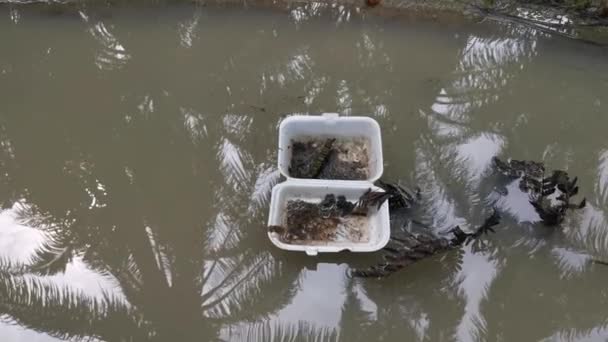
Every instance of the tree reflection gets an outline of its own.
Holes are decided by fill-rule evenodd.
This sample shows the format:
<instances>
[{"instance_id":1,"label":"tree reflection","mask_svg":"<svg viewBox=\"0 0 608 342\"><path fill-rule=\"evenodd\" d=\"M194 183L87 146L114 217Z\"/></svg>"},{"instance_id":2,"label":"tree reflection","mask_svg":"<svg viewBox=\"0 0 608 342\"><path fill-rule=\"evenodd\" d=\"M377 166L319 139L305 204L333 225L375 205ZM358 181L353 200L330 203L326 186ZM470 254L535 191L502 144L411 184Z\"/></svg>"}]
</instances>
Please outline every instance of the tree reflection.
<instances>
[{"instance_id":1,"label":"tree reflection","mask_svg":"<svg viewBox=\"0 0 608 342\"><path fill-rule=\"evenodd\" d=\"M125 116L111 116L95 129L95 135L82 134L82 125L94 115L71 122L66 118L54 117L66 124L59 134L50 133L43 125L23 122L16 114L2 117L2 162L0 172L5 175L2 203L16 203L14 212L18 223L44 231L46 238L27 264L20 266L9 260L0 277L3 296L3 313L25 326L64 338L93 337L105 340L148 340L189 339L193 336L215 336L220 324L257 319L283 306L295 292L299 272L296 267L288 269L258 244L265 240L262 206L248 209L254 186L269 188L264 184L269 178L256 183L253 158L245 148L252 130L262 130L268 121L253 122L250 117L238 115L206 117L205 128L159 100L152 111L148 105ZM115 278L125 300L110 297L90 298L67 286L54 285L46 276L63 272L75 255L101 275ZM41 138L42 144L34 143L22 135L23 130Z\"/></svg>"},{"instance_id":2,"label":"tree reflection","mask_svg":"<svg viewBox=\"0 0 608 342\"><path fill-rule=\"evenodd\" d=\"M600 284L599 280L587 282L587 278L604 277L598 274L584 276L577 272L577 257L555 246L564 246L563 235L557 233L552 236L540 233L536 237L523 235L516 236L501 232L482 251L474 251L467 247L460 251L447 255L441 260L428 260L422 265L394 275L398 280L384 279L377 284L373 281L365 282L366 293L377 305L377 319L370 324L361 324L369 335L345 327L351 334L347 340L387 339L408 336L407 340L515 340L529 337L532 330L537 338L551 335L561 324L531 325L524 331L513 326L506 328L498 322L507 312L496 308L509 305L511 313L526 308L525 301L532 302L539 292L527 290L522 287L526 280L516 275L523 266L529 271L536 268L551 268L550 277L543 272L542 305L535 305L539 310L557 306L555 298L560 297L560 291L548 283L558 281L573 287L578 280L589 284ZM485 210L495 204L507 215L507 224L514 220L521 222L525 213L508 207L512 201L497 201L492 184L496 181L487 175L492 156L517 146L522 117L515 115L498 115L505 101L504 88L521 77L522 72L537 54L537 45L535 32L517 32L507 28L506 37L485 37L472 34L467 38L451 80L442 85L432 105L419 110L420 117L428 123L428 129L418 134L414 144L415 172L413 179L425 192L423 218L440 233L456 225L469 226L476 224L470 219L482 217ZM511 259L541 255L548 252L558 257L559 262L550 266L537 262L530 268ZM415 286L428 271L422 267L437 268L439 263L444 274L423 281L422 289ZM603 322L597 315L600 305L586 301L585 311L594 323ZM551 310L556 323L569 320L564 314L566 308ZM517 296L524 292L520 304L508 303L509 296ZM387 326L395 321L394 316L408 323L397 326ZM594 336L597 328L580 334ZM533 118L539 130L541 117L537 116ZM533 151L546 145L540 144L529 148ZM570 303L573 298L568 295L563 300ZM517 279L517 289L513 289L513 279ZM530 273L528 280L538 278ZM564 271L569 272L566 277L561 277ZM529 40L517 36L528 35Z\"/></svg>"},{"instance_id":3,"label":"tree reflection","mask_svg":"<svg viewBox=\"0 0 608 342\"><path fill-rule=\"evenodd\" d=\"M510 202L497 202L491 188L487 171L492 156L520 144L521 116L509 115L498 116L504 95L501 90L522 75L517 67L520 63L523 70L536 53L536 42L512 38L486 38L471 36L462 52L455 75L456 80L442 88L430 110L424 109L420 111L422 117L428 120L429 131L421 134L416 143L417 184L428 191L429 201L424 203L431 211L426 215L440 231L456 224L469 224L465 218L478 217L485 206L498 205L502 211L513 216L506 220L507 225L513 218L521 223L524 213L507 207ZM569 290L578 283L593 286L604 295L597 286L605 276L598 272L580 273L584 267L578 266L578 272L574 274L579 257L567 254L557 246L571 245L577 239L563 240L565 235L555 232L550 235L540 227L534 227L535 235L499 233L486 250L481 253L463 249L464 257L446 271L449 282L445 294L437 295L443 302L422 306L430 320L431 334L437 333L436 324L442 320L434 311L435 306L454 308L459 311L458 326L436 335L428 340L454 339L459 340L510 340L543 338L557 332L552 336L563 336L562 326L572 320L567 313L573 302L585 297L579 309L584 313L575 325L583 327L581 335L595 336L603 328L592 329L593 325L605 322L598 314L605 302L597 297L598 303L581 292ZM575 217L570 222L571 229L564 228L571 238L577 235L595 238L595 244L587 243L588 249L605 241L598 227L605 227L600 214L595 216L591 205L583 216L588 222L581 222L580 229ZM531 311L539 310L533 317L549 310L553 323L538 324L527 321ZM499 318L518 311L527 312L508 327ZM526 151L539 151L538 155L551 157L542 141L536 146L526 146ZM538 130L547 130L540 115L530 119ZM557 254L559 263L542 262L542 255ZM397 295L387 306L397 310L401 296ZM420 299L416 298L401 306L410 308ZM408 279L420 277L415 270L410 270ZM464 305L455 303L452 294L462 300ZM533 284L536 290L526 289L524 284ZM523 267L530 273L526 276L520 275ZM399 317L417 317L414 312ZM389 311L379 303L379 311ZM560 139L560 144L567 145L571 143ZM524 265L531 256L535 260ZM588 234L584 230L590 230L597 234ZM375 299L373 290L367 293ZM486 116L484 120L476 119L481 115ZM498 248L499 244L510 248ZM482 122L484 127L475 127Z\"/></svg>"},{"instance_id":4,"label":"tree reflection","mask_svg":"<svg viewBox=\"0 0 608 342\"><path fill-rule=\"evenodd\" d=\"M552 93L540 99L546 106L533 113L530 104L538 99L517 92L517 88L536 80L525 71L538 57L539 35L511 27L484 34L456 27L457 37L427 25L394 28L389 20L363 22L353 9L320 4L294 4L286 20L263 12L244 29L232 29L234 12L212 13L188 7L175 17L160 17L154 40L131 24L133 17L113 18L82 10L71 34L77 44L53 43L58 55L38 56L30 45L4 38L12 71L1 78L8 101L0 109L0 204L15 214L18 223L43 231L45 239L27 262L11 259L0 261L0 315L25 327L63 338L129 341L213 339L221 338L249 340L336 339L347 341L394 340L522 340L521 325L535 331L534 337L593 336L604 332L604 327L564 330L574 319L568 315L571 306L600 323L606 296L597 286L606 282L601 272L583 273L579 255L561 239L573 236L605 253L606 146L598 153L596 199L571 226L583 226L559 236L505 228L480 251L467 248L429 259L383 281L346 279L339 331L310 324L276 321L277 311L290 303L301 282L302 257L276 253L268 243L264 229L269 193L280 177L274 166L277 124L284 113L329 111L373 115L382 125L387 178L417 184L425 191L420 218L439 234L459 223L462 227L477 225L493 203L512 216L505 221L533 221L510 201L496 202L485 174L492 156L501 152L522 159L543 156L559 165L572 165L591 154L577 148L575 136L542 113L556 109ZM97 297L82 292L73 284L57 283L55 277L80 260L101 277L112 279L120 289ZM327 259L355 264L365 258L349 255ZM55 33L40 31L41 41L56 41ZM594 121L583 124L598 135L602 126ZM550 317L549 323L523 322L531 317ZM586 296L584 292L599 292L597 300ZM600 120L584 116L565 120ZM158 42L175 42L175 49ZM581 318L577 326L591 326ZM529 138L544 133L542 141ZM20 11L22 23L28 11ZM29 100L22 100L25 87Z\"/></svg>"},{"instance_id":5,"label":"tree reflection","mask_svg":"<svg viewBox=\"0 0 608 342\"><path fill-rule=\"evenodd\" d=\"M13 275L14 269L9 271L5 269L0 274L0 287L2 320L15 322L24 327L65 339L88 337L104 340L148 340L152 335L152 329L143 319L141 314L119 299L109 296L99 299L90 297L72 289L68 286L55 285L50 281L34 277Z\"/></svg>"},{"instance_id":6,"label":"tree reflection","mask_svg":"<svg viewBox=\"0 0 608 342\"><path fill-rule=\"evenodd\" d=\"M248 325L241 327L235 327L234 331L230 335L230 340L249 342L265 341L272 342L292 341L313 342L321 341L328 342L338 341L338 332L334 329L316 326L307 322L287 323L276 321L266 321Z\"/></svg>"}]
</instances>

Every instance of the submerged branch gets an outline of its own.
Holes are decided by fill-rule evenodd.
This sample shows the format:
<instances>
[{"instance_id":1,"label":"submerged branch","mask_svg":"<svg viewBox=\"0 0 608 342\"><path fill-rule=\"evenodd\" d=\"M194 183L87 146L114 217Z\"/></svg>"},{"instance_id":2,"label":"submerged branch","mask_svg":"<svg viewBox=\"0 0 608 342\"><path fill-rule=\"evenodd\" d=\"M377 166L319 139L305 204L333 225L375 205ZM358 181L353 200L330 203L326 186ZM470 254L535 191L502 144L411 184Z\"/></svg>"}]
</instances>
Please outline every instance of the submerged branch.
<instances>
[{"instance_id":1,"label":"submerged branch","mask_svg":"<svg viewBox=\"0 0 608 342\"><path fill-rule=\"evenodd\" d=\"M468 244L478 239L483 235L490 232L494 232L493 227L500 223L500 215L495 209L492 214L488 217L480 227L469 233L466 232L457 226L450 231L452 238L438 237L429 233L423 233L415 234L408 232L393 233L389 242L383 250L384 254L384 262L366 269L356 269L352 271L351 275L357 277L386 277L414 263L460 246L464 244Z\"/></svg>"}]
</instances>

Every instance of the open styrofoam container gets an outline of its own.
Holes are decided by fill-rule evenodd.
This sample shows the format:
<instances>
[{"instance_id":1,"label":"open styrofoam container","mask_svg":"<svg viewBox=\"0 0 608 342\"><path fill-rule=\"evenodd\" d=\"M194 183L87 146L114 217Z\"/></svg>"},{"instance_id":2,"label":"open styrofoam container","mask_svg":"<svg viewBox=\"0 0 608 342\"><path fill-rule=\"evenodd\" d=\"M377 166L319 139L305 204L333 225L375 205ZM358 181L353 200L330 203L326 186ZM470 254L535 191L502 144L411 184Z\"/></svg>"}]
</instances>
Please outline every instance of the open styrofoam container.
<instances>
[{"instance_id":1,"label":"open styrofoam container","mask_svg":"<svg viewBox=\"0 0 608 342\"><path fill-rule=\"evenodd\" d=\"M271 226L275 225L284 226L286 219L286 205L289 200L304 200L310 202L321 202L327 194L334 194L336 197L342 195L348 200L352 202L358 201L359 197L371 188L375 191L384 191L380 188L376 187L371 183L364 181L347 181L337 182L333 180L292 180L276 185L272 191L270 210L268 225ZM369 232L369 241L363 242L351 242L345 241L333 242L316 242L308 245L290 244L280 241L278 234L273 232L268 233L271 242L279 248L292 251L303 251L310 255L316 255L320 252L336 252L347 250L354 252L373 252L381 249L388 243L390 236L390 230L388 200L379 209L375 207L369 209L367 217L367 228Z\"/></svg>"},{"instance_id":2,"label":"open styrofoam container","mask_svg":"<svg viewBox=\"0 0 608 342\"><path fill-rule=\"evenodd\" d=\"M292 151L291 146L292 140L300 138L330 137L334 138L366 138L369 142L369 165L367 182L373 182L379 179L383 172L383 158L380 125L373 119L368 117L354 116L347 116L341 117L335 113L326 113L319 116L291 116L282 121L279 128L279 141L278 166L280 173L288 179L302 179L292 177L289 173L289 166L291 161ZM334 180L340 182L344 180Z\"/></svg>"}]
</instances>

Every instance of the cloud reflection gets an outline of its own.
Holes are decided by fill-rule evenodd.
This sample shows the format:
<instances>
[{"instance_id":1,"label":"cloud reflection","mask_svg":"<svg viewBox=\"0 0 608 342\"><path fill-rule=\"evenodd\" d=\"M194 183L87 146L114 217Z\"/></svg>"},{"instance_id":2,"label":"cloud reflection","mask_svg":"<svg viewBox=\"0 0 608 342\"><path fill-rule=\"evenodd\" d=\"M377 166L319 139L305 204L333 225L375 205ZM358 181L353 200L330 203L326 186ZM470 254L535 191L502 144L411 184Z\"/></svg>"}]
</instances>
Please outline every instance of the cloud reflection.
<instances>
[{"instance_id":1,"label":"cloud reflection","mask_svg":"<svg viewBox=\"0 0 608 342\"><path fill-rule=\"evenodd\" d=\"M458 285L459 292L465 299L464 313L456 331L456 337L458 341L471 341L483 339L486 332L486 322L484 316L481 311L481 304L483 300L487 299L488 291L499 270L498 263L494 258L492 254L487 252L472 252L471 245L463 247L464 253L461 268L453 281Z\"/></svg>"}]
</instances>

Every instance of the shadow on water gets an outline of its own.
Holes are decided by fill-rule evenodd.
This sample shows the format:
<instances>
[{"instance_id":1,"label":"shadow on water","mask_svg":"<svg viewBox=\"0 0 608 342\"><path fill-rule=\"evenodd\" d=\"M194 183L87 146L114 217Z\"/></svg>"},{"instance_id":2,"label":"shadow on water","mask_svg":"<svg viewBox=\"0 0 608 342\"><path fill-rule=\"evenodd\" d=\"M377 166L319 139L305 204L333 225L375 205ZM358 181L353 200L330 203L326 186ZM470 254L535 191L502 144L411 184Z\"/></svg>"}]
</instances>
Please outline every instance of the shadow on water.
<instances>
[{"instance_id":1,"label":"shadow on water","mask_svg":"<svg viewBox=\"0 0 608 342\"><path fill-rule=\"evenodd\" d=\"M479 340L576 340L608 335L605 313L607 269L587 263L589 256L607 256L608 152L601 127L608 127L603 109L608 82L603 50L567 42L527 28L458 22L442 23L369 16L364 10L313 3L290 7L286 13L259 9L205 8L182 4L114 9L81 5L57 12L22 6L0 7L0 148L0 295L0 334L19 340L48 336L76 340L87 338L107 341L228 340L464 341ZM421 186L424 199L418 216L439 235L456 225L472 228L494 205L505 214L505 225L479 249L470 246L417 264L384 280L351 279L347 274L350 267L371 264L377 257L342 254L315 259L276 250L266 238L265 227L270 190L280 180L276 165L276 130L286 113L316 113L370 114L382 125L387 178ZM553 168L564 168L579 176L590 206L554 230L542 226L515 184L502 184L488 172L491 158L496 155L543 160Z\"/></svg>"}]
</instances>

